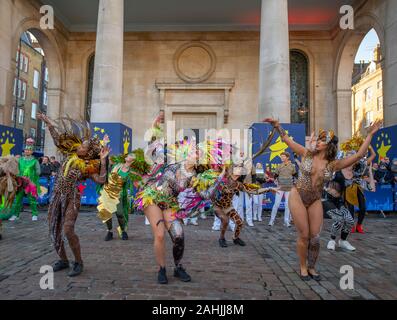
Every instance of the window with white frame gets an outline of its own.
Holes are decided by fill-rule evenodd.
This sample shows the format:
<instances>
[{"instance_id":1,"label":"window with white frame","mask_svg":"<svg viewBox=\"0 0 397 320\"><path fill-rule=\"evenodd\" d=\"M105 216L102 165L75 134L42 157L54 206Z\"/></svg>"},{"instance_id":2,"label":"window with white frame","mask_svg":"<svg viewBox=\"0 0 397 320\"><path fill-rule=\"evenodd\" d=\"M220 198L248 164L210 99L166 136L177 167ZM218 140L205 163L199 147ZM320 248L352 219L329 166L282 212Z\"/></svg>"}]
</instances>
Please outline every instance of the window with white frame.
<instances>
[{"instance_id":1,"label":"window with white frame","mask_svg":"<svg viewBox=\"0 0 397 320\"><path fill-rule=\"evenodd\" d=\"M36 89L40 88L39 87L40 74L38 70L35 69L34 71L33 82L33 87Z\"/></svg>"},{"instance_id":2,"label":"window with white frame","mask_svg":"<svg viewBox=\"0 0 397 320\"><path fill-rule=\"evenodd\" d=\"M379 82L378 80L377 87L378 89L382 89L383 87L383 82L381 79Z\"/></svg>"},{"instance_id":3,"label":"window with white frame","mask_svg":"<svg viewBox=\"0 0 397 320\"><path fill-rule=\"evenodd\" d=\"M43 94L44 95L43 98L43 103L46 107L48 104L48 98L47 91L44 91Z\"/></svg>"},{"instance_id":4,"label":"window with white frame","mask_svg":"<svg viewBox=\"0 0 397 320\"><path fill-rule=\"evenodd\" d=\"M372 124L373 120L373 111L368 111L366 114L366 119L365 126L368 127Z\"/></svg>"},{"instance_id":5,"label":"window with white frame","mask_svg":"<svg viewBox=\"0 0 397 320\"><path fill-rule=\"evenodd\" d=\"M17 82L17 78L14 78L14 82L13 95L16 96Z\"/></svg>"},{"instance_id":6,"label":"window with white frame","mask_svg":"<svg viewBox=\"0 0 397 320\"><path fill-rule=\"evenodd\" d=\"M365 91L365 101L367 102L371 100L372 100L373 94L373 92L372 87L368 87Z\"/></svg>"},{"instance_id":7,"label":"window with white frame","mask_svg":"<svg viewBox=\"0 0 397 320\"><path fill-rule=\"evenodd\" d=\"M32 102L31 117L31 118L35 120L36 118L37 110L37 106L38 106L36 102Z\"/></svg>"},{"instance_id":8,"label":"window with white frame","mask_svg":"<svg viewBox=\"0 0 397 320\"><path fill-rule=\"evenodd\" d=\"M24 68L23 70L26 74L28 72L29 64L29 57L25 55L24 58L24 66L23 64Z\"/></svg>"},{"instance_id":9,"label":"window with white frame","mask_svg":"<svg viewBox=\"0 0 397 320\"><path fill-rule=\"evenodd\" d=\"M22 70L23 70L24 64L24 55L23 53L19 53L20 57L19 58L19 69Z\"/></svg>"},{"instance_id":10,"label":"window with white frame","mask_svg":"<svg viewBox=\"0 0 397 320\"><path fill-rule=\"evenodd\" d=\"M22 82L19 78L18 82L18 86L17 95L19 99L21 97L22 87Z\"/></svg>"},{"instance_id":11,"label":"window with white frame","mask_svg":"<svg viewBox=\"0 0 397 320\"><path fill-rule=\"evenodd\" d=\"M48 68L46 66L45 71L45 78L44 78L47 83L49 80Z\"/></svg>"},{"instance_id":12,"label":"window with white frame","mask_svg":"<svg viewBox=\"0 0 397 320\"><path fill-rule=\"evenodd\" d=\"M24 122L24 109L20 108L18 108L18 122L19 124L23 124Z\"/></svg>"},{"instance_id":13,"label":"window with white frame","mask_svg":"<svg viewBox=\"0 0 397 320\"><path fill-rule=\"evenodd\" d=\"M36 136L36 129L34 128L30 128L30 133L31 137L35 138Z\"/></svg>"},{"instance_id":14,"label":"window with white frame","mask_svg":"<svg viewBox=\"0 0 397 320\"><path fill-rule=\"evenodd\" d=\"M383 109L383 96L381 96L377 98L377 111L379 111Z\"/></svg>"},{"instance_id":15,"label":"window with white frame","mask_svg":"<svg viewBox=\"0 0 397 320\"><path fill-rule=\"evenodd\" d=\"M24 100L26 100L27 92L27 83L24 81L22 81L22 85L21 98Z\"/></svg>"},{"instance_id":16,"label":"window with white frame","mask_svg":"<svg viewBox=\"0 0 397 320\"><path fill-rule=\"evenodd\" d=\"M19 50L17 50L16 55L16 67L18 67L19 55L19 53L20 55Z\"/></svg>"}]
</instances>

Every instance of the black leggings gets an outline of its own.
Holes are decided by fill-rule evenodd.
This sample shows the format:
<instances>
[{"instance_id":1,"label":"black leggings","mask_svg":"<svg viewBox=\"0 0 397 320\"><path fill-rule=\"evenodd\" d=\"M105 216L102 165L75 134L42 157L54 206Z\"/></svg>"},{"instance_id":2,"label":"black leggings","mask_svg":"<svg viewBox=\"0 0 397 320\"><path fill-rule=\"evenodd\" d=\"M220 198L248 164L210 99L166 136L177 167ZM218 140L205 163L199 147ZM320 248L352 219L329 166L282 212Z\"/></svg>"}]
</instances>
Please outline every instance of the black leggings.
<instances>
[{"instance_id":1,"label":"black leggings","mask_svg":"<svg viewBox=\"0 0 397 320\"><path fill-rule=\"evenodd\" d=\"M357 224L361 225L363 222L365 218L366 212L366 202L365 197L362 191L358 189L357 193L358 201L359 206L358 204L359 209L358 218ZM348 208L354 220L354 214L355 210L353 205L348 203L347 204Z\"/></svg>"}]
</instances>

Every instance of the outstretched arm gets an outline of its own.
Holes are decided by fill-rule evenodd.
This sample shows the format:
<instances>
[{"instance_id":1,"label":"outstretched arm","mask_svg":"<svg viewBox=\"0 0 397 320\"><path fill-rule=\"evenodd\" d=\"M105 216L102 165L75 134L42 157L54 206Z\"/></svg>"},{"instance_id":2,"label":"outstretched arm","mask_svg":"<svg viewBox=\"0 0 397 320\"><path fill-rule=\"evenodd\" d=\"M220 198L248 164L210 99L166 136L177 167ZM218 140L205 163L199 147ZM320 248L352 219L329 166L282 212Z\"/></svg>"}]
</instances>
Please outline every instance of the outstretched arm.
<instances>
[{"instance_id":1,"label":"outstretched arm","mask_svg":"<svg viewBox=\"0 0 397 320\"><path fill-rule=\"evenodd\" d=\"M374 160L375 160L376 156L376 154L374 150L371 145L369 147L370 155L368 159L367 160L367 164L370 165L371 165Z\"/></svg>"},{"instance_id":2,"label":"outstretched arm","mask_svg":"<svg viewBox=\"0 0 397 320\"><path fill-rule=\"evenodd\" d=\"M38 113L37 116L37 118L43 121L46 125L47 126L52 137L55 145L58 145L59 138L59 134L51 122L50 118L46 115L42 113Z\"/></svg>"},{"instance_id":3,"label":"outstretched arm","mask_svg":"<svg viewBox=\"0 0 397 320\"><path fill-rule=\"evenodd\" d=\"M364 142L357 153L344 159L337 160L336 159L334 171L338 171L345 168L350 166L359 161L364 156L368 149L370 145L372 139L374 135L379 129L382 123L380 120L376 120L369 130L369 133Z\"/></svg>"},{"instance_id":4,"label":"outstretched arm","mask_svg":"<svg viewBox=\"0 0 397 320\"><path fill-rule=\"evenodd\" d=\"M270 123L279 133L282 139L288 146L292 151L301 156L305 156L307 151L307 149L303 146L297 143L290 138L286 132L281 126L278 120L276 120L271 118L267 118L262 121L265 122Z\"/></svg>"}]
</instances>

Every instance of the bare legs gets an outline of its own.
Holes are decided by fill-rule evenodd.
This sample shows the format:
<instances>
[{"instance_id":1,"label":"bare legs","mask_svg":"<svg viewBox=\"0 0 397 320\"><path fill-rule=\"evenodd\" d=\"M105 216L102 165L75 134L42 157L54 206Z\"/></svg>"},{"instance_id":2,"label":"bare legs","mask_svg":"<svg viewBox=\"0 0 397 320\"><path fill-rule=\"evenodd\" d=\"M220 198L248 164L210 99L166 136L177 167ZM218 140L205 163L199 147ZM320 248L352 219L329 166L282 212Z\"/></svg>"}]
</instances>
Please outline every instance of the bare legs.
<instances>
[{"instance_id":1,"label":"bare legs","mask_svg":"<svg viewBox=\"0 0 397 320\"><path fill-rule=\"evenodd\" d=\"M164 240L165 231L169 231L168 232L173 242L173 252L174 262L176 266L178 266L183 256L184 250L184 236L183 227L180 221L176 219L173 215L171 210L167 210L163 211L156 205L152 205L145 209L145 214L149 221L151 226L154 237L154 249L156 261L160 267L165 267L165 238Z\"/></svg>"},{"instance_id":2,"label":"bare legs","mask_svg":"<svg viewBox=\"0 0 397 320\"><path fill-rule=\"evenodd\" d=\"M156 205L153 205L146 208L144 212L149 221L152 228L154 239L154 251L157 264L161 267L165 267L165 246L164 237L166 229L165 230L164 218L162 210Z\"/></svg>"},{"instance_id":3,"label":"bare legs","mask_svg":"<svg viewBox=\"0 0 397 320\"><path fill-rule=\"evenodd\" d=\"M218 207L214 209L217 216L221 221L221 226L220 239L225 239L225 234L229 223L229 219L232 219L236 225L233 239L235 239L239 238L243 226L243 222L241 218L235 209L231 209L228 213L225 213L225 211Z\"/></svg>"},{"instance_id":4,"label":"bare legs","mask_svg":"<svg viewBox=\"0 0 397 320\"><path fill-rule=\"evenodd\" d=\"M319 237L323 222L323 208L320 200L318 200L307 208L305 207L297 190L293 187L289 199L289 207L293 217L295 226L296 226L298 234L297 245L297 252L300 262L300 270L302 276L307 276L309 271L313 275L317 275L315 268L315 264L318 258L320 247L320 241Z\"/></svg>"}]
</instances>

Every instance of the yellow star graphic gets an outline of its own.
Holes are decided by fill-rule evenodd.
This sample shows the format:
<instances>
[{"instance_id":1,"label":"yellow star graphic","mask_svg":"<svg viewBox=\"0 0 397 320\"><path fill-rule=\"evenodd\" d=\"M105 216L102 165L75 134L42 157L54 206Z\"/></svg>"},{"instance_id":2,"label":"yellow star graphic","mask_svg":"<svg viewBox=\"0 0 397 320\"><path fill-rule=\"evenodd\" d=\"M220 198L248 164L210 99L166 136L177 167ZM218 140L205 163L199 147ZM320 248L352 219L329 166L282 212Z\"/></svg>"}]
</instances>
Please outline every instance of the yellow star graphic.
<instances>
[{"instance_id":1,"label":"yellow star graphic","mask_svg":"<svg viewBox=\"0 0 397 320\"><path fill-rule=\"evenodd\" d=\"M123 143L124 141L123 147L124 145L124 154L127 154L129 152L130 140L129 132L126 129L124 132Z\"/></svg>"},{"instance_id":2,"label":"yellow star graphic","mask_svg":"<svg viewBox=\"0 0 397 320\"><path fill-rule=\"evenodd\" d=\"M9 138L7 138L5 143L1 145L2 151L2 156L6 156L11 154L11 150L14 148L15 144L9 142Z\"/></svg>"},{"instance_id":3,"label":"yellow star graphic","mask_svg":"<svg viewBox=\"0 0 397 320\"><path fill-rule=\"evenodd\" d=\"M105 130L103 129L101 129L101 133L104 134L105 132Z\"/></svg>"},{"instance_id":4,"label":"yellow star graphic","mask_svg":"<svg viewBox=\"0 0 397 320\"><path fill-rule=\"evenodd\" d=\"M129 152L129 148L130 144L128 140L125 140L124 145L123 143L124 149L124 154L127 154Z\"/></svg>"},{"instance_id":5,"label":"yellow star graphic","mask_svg":"<svg viewBox=\"0 0 397 320\"><path fill-rule=\"evenodd\" d=\"M272 145L268 148L271 150L270 161L271 161L276 157L281 155L288 147L288 146L286 143L282 142L281 137L278 137L275 144Z\"/></svg>"},{"instance_id":6,"label":"yellow star graphic","mask_svg":"<svg viewBox=\"0 0 397 320\"><path fill-rule=\"evenodd\" d=\"M383 158L387 156L387 153L392 146L390 145L386 145L385 147L384 142L383 140L381 146L381 147L378 148L377 152L379 156L379 161L382 157Z\"/></svg>"}]
</instances>

